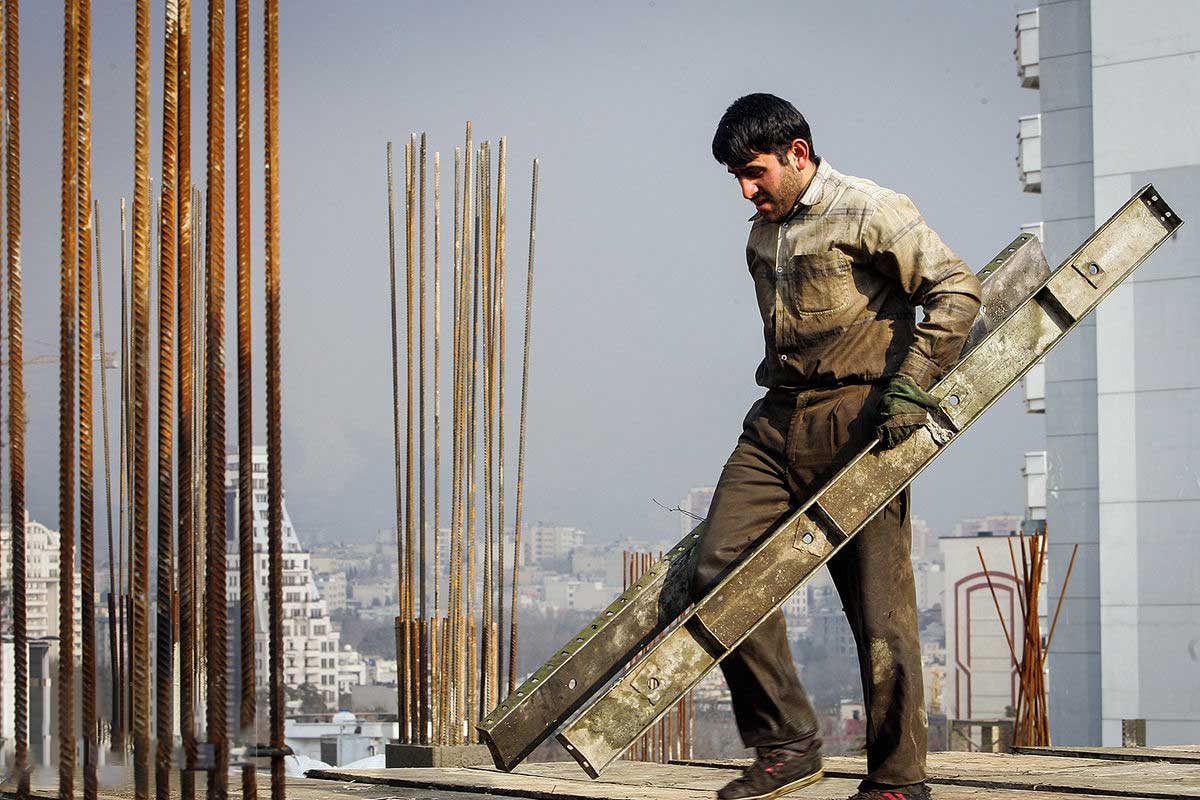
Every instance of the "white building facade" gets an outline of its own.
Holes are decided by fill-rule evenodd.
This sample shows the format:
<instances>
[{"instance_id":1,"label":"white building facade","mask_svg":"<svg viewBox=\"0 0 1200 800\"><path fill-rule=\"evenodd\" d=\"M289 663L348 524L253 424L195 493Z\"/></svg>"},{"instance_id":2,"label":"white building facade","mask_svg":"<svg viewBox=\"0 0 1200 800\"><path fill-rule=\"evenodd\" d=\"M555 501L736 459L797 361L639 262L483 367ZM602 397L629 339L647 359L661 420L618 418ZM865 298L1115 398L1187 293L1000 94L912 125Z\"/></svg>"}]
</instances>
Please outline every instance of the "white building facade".
<instances>
[{"instance_id":1,"label":"white building facade","mask_svg":"<svg viewBox=\"0 0 1200 800\"><path fill-rule=\"evenodd\" d=\"M1052 267L1060 263L1143 184L1154 183L1181 218L1194 224L1186 225L1047 358L1045 376L1048 494L1046 516L1051 544L1051 597L1058 596L1074 544L1080 548L1050 656L1050 711L1052 740L1061 745L1120 745L1122 719L1145 719L1149 745L1200 741L1200 536L1200 483L1195 478L1200 441L1200 361L1192 344L1200 333L1200 259L1196 254L1196 224L1200 216L1200 7L1190 0L1125 3L1114 0L1041 0L1035 16L1018 23L1019 51L1028 62L1030 37L1036 37L1036 78L1039 94L1039 169L1044 247Z\"/></svg>"},{"instance_id":2,"label":"white building facade","mask_svg":"<svg viewBox=\"0 0 1200 800\"><path fill-rule=\"evenodd\" d=\"M284 683L293 689L305 683L315 686L331 708L335 708L339 698L340 660L349 658L340 645L340 634L332 622L311 568L310 553L302 547L285 505L283 511L283 663ZM264 446L253 449L253 515L254 519L256 638L256 684L266 688L268 675L268 585L267 454ZM238 551L238 457L236 453L227 456L226 473L227 505L227 580L228 602L234 606L240 599L240 575ZM237 659L237 648L231 646L231 659Z\"/></svg>"},{"instance_id":3,"label":"white building facade","mask_svg":"<svg viewBox=\"0 0 1200 800\"><path fill-rule=\"evenodd\" d=\"M59 559L60 533L34 520L26 516L26 630L29 638L58 638L60 629L60 566ZM7 513L0 524L0 585L6 598L12 597L12 528ZM74 636L73 649L76 662L82 659L82 641L78 622L82 617L81 574L77 562L74 574L73 604ZM11 616L11 601L7 601L4 613Z\"/></svg>"}]
</instances>

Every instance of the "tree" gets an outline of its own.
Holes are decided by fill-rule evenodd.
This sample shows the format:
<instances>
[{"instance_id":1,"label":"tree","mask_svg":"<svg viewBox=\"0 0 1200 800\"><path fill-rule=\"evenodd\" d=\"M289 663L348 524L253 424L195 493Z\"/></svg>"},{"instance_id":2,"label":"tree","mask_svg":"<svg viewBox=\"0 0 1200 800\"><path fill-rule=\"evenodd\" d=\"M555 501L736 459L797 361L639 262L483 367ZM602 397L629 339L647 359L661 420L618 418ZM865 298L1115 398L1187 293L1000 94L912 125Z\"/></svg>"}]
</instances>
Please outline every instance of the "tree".
<instances>
[{"instance_id":1,"label":"tree","mask_svg":"<svg viewBox=\"0 0 1200 800\"><path fill-rule=\"evenodd\" d=\"M324 696L316 685L306 682L297 687L285 687L285 701L299 701L299 714L316 714L327 713L330 709Z\"/></svg>"}]
</instances>

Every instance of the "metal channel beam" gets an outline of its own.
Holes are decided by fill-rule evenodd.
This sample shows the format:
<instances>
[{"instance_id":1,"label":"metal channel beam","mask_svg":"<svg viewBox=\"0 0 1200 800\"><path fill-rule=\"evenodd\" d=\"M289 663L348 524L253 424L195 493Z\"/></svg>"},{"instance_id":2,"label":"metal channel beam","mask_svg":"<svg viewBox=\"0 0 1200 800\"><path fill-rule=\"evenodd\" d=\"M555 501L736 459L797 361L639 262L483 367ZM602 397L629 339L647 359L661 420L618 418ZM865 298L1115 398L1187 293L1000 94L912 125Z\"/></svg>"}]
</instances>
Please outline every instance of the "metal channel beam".
<instances>
[{"instance_id":1,"label":"metal channel beam","mask_svg":"<svg viewBox=\"0 0 1200 800\"><path fill-rule=\"evenodd\" d=\"M893 450L873 451L873 442L824 486L798 513L765 540L701 601L627 673L602 694L558 735L559 740L592 778L622 753L782 603L961 433L1016 382L1182 223L1150 184L1135 195L930 391L942 400L937 422L946 434L935 436L928 427Z\"/></svg>"},{"instance_id":2,"label":"metal channel beam","mask_svg":"<svg viewBox=\"0 0 1200 800\"><path fill-rule=\"evenodd\" d=\"M679 618L689 607L688 578L691 549L703 532L703 523L680 541L644 576L575 636L480 723L478 729L498 768L510 771L634 658L637 652ZM984 304L968 341L967 351L1009 316L1050 273L1037 238L1024 233L1007 245L977 273L983 285ZM783 527L795 520L784 517Z\"/></svg>"}]
</instances>

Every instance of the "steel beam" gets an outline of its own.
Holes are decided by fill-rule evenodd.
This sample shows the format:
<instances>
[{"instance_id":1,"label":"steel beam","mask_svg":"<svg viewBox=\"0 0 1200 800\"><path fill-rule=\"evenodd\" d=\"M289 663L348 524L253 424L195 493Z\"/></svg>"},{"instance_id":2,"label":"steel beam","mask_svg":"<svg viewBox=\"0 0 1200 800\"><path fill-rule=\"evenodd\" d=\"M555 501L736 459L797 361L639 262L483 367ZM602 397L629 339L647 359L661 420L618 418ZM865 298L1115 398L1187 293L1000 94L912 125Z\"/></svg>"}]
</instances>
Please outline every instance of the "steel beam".
<instances>
[{"instance_id":1,"label":"steel beam","mask_svg":"<svg viewBox=\"0 0 1200 800\"><path fill-rule=\"evenodd\" d=\"M555 655L483 719L478 729L498 768L510 771L613 677L650 641L669 627L690 605L688 586L690 556L693 545L704 532L702 521L632 586L558 651ZM1008 317L1050 274L1037 239L1023 233L999 252L977 273L983 285L984 303L969 340L968 350ZM783 528L793 521L785 516L778 527Z\"/></svg>"}]
</instances>

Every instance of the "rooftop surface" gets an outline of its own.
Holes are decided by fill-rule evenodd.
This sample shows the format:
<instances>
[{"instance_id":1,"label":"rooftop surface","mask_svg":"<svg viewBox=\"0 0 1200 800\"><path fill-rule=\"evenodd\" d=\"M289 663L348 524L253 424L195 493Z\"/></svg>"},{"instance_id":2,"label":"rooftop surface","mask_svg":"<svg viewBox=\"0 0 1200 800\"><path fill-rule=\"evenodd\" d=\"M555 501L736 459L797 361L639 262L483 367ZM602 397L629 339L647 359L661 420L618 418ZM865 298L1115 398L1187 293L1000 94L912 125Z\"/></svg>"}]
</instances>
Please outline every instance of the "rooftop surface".
<instances>
[{"instance_id":1,"label":"rooftop surface","mask_svg":"<svg viewBox=\"0 0 1200 800\"><path fill-rule=\"evenodd\" d=\"M487 767L309 771L307 778L287 780L287 795L290 800L316 800L320 798L361 798L365 800L473 800L496 796L534 800L697 800L709 798L745 764L746 760L696 761L662 764L621 760L608 767L598 780L590 780L573 761L523 765L511 774ZM1107 798L1200 799L1200 745L1156 748L1027 748L1016 754L949 752L931 753L927 764L936 800L1102 800ZM842 800L852 794L865 772L865 759L858 757L831 757L826 760L826 780L787 796L812 800ZM134 797L131 785L102 787L100 795L104 800L123 800ZM269 775L258 773L259 797L270 797ZM34 786L37 797L54 797L55 786ZM231 774L230 797L240 797L240 778ZM83 782L77 778L76 791L81 794ZM200 779L197 796L203 796Z\"/></svg>"},{"instance_id":2,"label":"rooftop surface","mask_svg":"<svg viewBox=\"0 0 1200 800\"><path fill-rule=\"evenodd\" d=\"M1028 750L1016 755L956 752L930 753L928 763L930 779L937 800L963 800L1002 797L1014 800L1057 800L1095 798L1154 798L1164 800L1200 797L1200 747L1122 749L1060 748L1045 752ZM352 782L402 789L499 795L518 798L600 800L693 800L710 796L748 762L744 760L679 762L666 765L618 760L596 780L589 780L573 761L523 765L511 774L490 767L309 772L309 778L327 779L343 786ZM833 757L826 759L826 780L788 796L816 800L841 800L852 794L865 773L865 759L858 757Z\"/></svg>"}]
</instances>

